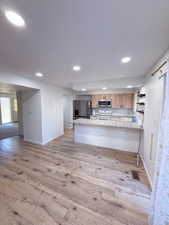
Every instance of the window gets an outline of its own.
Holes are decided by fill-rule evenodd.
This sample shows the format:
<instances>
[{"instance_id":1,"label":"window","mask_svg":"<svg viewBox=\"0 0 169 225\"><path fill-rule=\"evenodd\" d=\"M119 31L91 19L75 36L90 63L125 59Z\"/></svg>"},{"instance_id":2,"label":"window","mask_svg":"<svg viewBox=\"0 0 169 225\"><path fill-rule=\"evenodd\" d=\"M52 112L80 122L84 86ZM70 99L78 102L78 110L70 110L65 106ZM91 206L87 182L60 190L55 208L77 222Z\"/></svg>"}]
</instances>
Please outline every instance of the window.
<instances>
[{"instance_id":1,"label":"window","mask_svg":"<svg viewBox=\"0 0 169 225\"><path fill-rule=\"evenodd\" d=\"M13 111L16 112L18 111L17 99L15 98L14 97L13 104Z\"/></svg>"},{"instance_id":2,"label":"window","mask_svg":"<svg viewBox=\"0 0 169 225\"><path fill-rule=\"evenodd\" d=\"M10 98L8 97L0 97L0 101L1 115L1 122L4 123L10 123L11 121L11 105Z\"/></svg>"}]
</instances>

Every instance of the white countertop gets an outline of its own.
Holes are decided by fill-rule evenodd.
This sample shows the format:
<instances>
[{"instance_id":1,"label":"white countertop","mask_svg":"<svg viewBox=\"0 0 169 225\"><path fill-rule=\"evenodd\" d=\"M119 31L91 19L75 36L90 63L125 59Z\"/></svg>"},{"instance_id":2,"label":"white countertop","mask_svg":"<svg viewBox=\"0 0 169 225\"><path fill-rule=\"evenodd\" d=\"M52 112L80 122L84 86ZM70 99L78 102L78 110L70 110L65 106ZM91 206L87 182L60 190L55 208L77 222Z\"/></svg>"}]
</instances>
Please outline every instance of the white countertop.
<instances>
[{"instance_id":1,"label":"white countertop","mask_svg":"<svg viewBox=\"0 0 169 225\"><path fill-rule=\"evenodd\" d=\"M73 121L74 124L89 125L101 126L114 127L126 128L139 129L143 129L143 128L139 126L136 122L132 122L119 120L99 120L83 119L78 119Z\"/></svg>"}]
</instances>

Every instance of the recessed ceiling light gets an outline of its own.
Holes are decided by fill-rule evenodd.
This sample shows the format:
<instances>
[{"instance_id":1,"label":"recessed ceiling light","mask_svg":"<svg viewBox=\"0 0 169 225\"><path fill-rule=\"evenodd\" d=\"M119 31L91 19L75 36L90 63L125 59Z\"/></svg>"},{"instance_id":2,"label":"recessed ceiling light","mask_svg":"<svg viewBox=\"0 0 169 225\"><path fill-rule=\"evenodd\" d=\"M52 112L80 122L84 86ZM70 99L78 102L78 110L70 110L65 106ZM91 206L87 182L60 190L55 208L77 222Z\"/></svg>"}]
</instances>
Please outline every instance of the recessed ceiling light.
<instances>
[{"instance_id":1,"label":"recessed ceiling light","mask_svg":"<svg viewBox=\"0 0 169 225\"><path fill-rule=\"evenodd\" d=\"M80 90L82 91L86 91L86 89L84 88L82 89Z\"/></svg>"},{"instance_id":2,"label":"recessed ceiling light","mask_svg":"<svg viewBox=\"0 0 169 225\"><path fill-rule=\"evenodd\" d=\"M74 67L73 65L73 70L76 71L80 71L81 70L80 66L76 65Z\"/></svg>"},{"instance_id":3,"label":"recessed ceiling light","mask_svg":"<svg viewBox=\"0 0 169 225\"><path fill-rule=\"evenodd\" d=\"M128 85L127 88L133 88L133 86L132 85Z\"/></svg>"},{"instance_id":4,"label":"recessed ceiling light","mask_svg":"<svg viewBox=\"0 0 169 225\"><path fill-rule=\"evenodd\" d=\"M38 72L39 73L34 74L38 77L43 77L43 74Z\"/></svg>"},{"instance_id":5,"label":"recessed ceiling light","mask_svg":"<svg viewBox=\"0 0 169 225\"><path fill-rule=\"evenodd\" d=\"M131 57L125 57L121 59L122 64L123 63L127 63L131 61Z\"/></svg>"},{"instance_id":6,"label":"recessed ceiling light","mask_svg":"<svg viewBox=\"0 0 169 225\"><path fill-rule=\"evenodd\" d=\"M103 87L102 90L106 90L107 88L108 87Z\"/></svg>"},{"instance_id":7,"label":"recessed ceiling light","mask_svg":"<svg viewBox=\"0 0 169 225\"><path fill-rule=\"evenodd\" d=\"M24 27L25 25L25 21L24 20L20 15L13 11L5 11L5 15L9 22L16 26L20 27Z\"/></svg>"}]
</instances>

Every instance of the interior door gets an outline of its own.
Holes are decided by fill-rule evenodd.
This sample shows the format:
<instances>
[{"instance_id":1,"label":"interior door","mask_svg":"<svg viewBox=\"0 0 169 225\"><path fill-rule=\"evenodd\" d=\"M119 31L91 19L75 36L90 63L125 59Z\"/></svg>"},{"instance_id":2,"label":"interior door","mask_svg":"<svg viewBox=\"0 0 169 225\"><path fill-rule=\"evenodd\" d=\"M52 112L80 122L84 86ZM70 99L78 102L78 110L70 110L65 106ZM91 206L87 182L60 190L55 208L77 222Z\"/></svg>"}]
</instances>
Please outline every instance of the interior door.
<instances>
[{"instance_id":1,"label":"interior door","mask_svg":"<svg viewBox=\"0 0 169 225\"><path fill-rule=\"evenodd\" d=\"M1 111L0 109L1 115L1 122L2 124L6 123L10 123L11 121L11 105L10 98L8 97L0 97L0 105Z\"/></svg>"}]
</instances>

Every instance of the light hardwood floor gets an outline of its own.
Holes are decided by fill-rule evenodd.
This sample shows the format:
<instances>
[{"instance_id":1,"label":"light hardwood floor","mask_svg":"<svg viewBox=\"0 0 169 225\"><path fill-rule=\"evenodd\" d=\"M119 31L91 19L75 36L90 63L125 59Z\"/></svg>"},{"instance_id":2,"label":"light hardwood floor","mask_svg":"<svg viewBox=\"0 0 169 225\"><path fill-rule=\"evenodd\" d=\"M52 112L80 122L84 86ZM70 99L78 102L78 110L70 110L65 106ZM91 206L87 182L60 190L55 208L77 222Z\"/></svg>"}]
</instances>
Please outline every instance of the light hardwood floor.
<instances>
[{"instance_id":1,"label":"light hardwood floor","mask_svg":"<svg viewBox=\"0 0 169 225\"><path fill-rule=\"evenodd\" d=\"M73 135L70 130L66 135L51 142L45 146L36 145L24 142L17 138L13 138L5 139L0 141L0 224L5 225L148 225L147 217L150 201L150 191L146 175L144 169L140 168L136 168L135 163L136 161L135 154L110 150L88 145L76 144L73 141ZM133 179L132 174L133 170L138 173L139 180Z\"/></svg>"}]
</instances>

